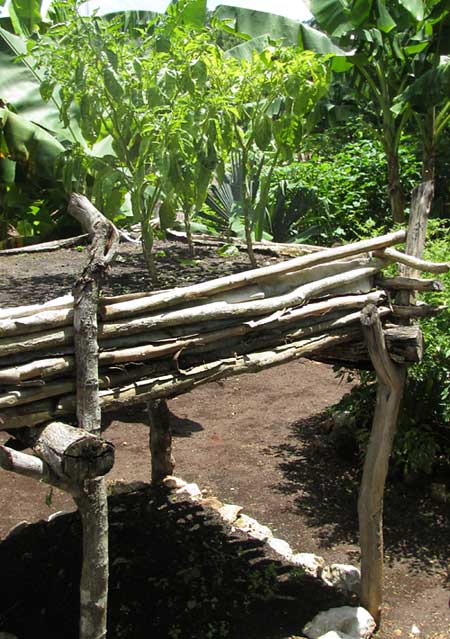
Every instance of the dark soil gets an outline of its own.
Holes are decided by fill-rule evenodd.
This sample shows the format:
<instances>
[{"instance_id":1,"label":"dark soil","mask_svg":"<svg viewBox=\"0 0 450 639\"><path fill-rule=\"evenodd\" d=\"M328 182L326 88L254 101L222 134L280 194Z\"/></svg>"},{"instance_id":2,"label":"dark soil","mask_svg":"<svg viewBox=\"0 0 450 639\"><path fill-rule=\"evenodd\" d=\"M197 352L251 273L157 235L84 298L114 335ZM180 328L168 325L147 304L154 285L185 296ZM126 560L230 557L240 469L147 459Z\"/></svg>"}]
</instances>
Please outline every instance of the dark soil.
<instances>
[{"instance_id":1,"label":"dark soil","mask_svg":"<svg viewBox=\"0 0 450 639\"><path fill-rule=\"evenodd\" d=\"M338 383L330 367L302 360L273 369L206 385L169 402L175 441L176 473L224 502L241 504L248 515L271 527L275 535L287 540L296 552L316 552L330 562L358 563L356 500L361 469L352 455L338 454L328 433L327 410L350 388ZM265 565L258 549L251 551L252 564L238 564L245 552L233 553L245 540L225 537L215 518L184 501L158 511L160 494L147 490L114 498L111 538L112 552L111 636L141 637L141 628L153 629L158 623L160 637L208 637L208 622L231 624L231 637L283 638L300 634L301 625L319 609L330 606L330 591L283 578L274 601L253 606L249 602L253 586L274 576L270 570L257 571L255 564ZM413 623L421 630L421 639L444 639L450 632L448 568L450 505L432 502L428 484L408 486L399 482L388 485L385 502L386 571L383 625L378 638L411 637ZM53 519L45 533L31 525L0 545L1 579L0 629L15 632L21 638L77 636L67 611L76 611L79 540L79 524L75 515ZM86 260L86 251L66 250L54 253L0 258L0 306L7 306L44 301L69 291ZM148 425L144 409L137 408L110 415L106 437L116 445L116 463L109 479L149 481ZM70 498L56 490L49 508L44 501L49 488L0 470L1 538L5 538L11 527L23 520L34 522L55 511L74 509ZM184 245L170 243L158 245L162 286L170 287L208 279L247 268L247 259L224 260L208 249L199 250L194 264L190 262ZM122 244L119 261L112 267L107 292L116 294L151 288L139 248ZM49 612L48 601L56 600L59 614ZM129 628L135 617L141 625L131 632ZM24 626L11 626L14 614ZM35 611L24 612L24 599ZM226 597L213 602L215 591ZM274 258L259 257L265 263Z\"/></svg>"}]
</instances>

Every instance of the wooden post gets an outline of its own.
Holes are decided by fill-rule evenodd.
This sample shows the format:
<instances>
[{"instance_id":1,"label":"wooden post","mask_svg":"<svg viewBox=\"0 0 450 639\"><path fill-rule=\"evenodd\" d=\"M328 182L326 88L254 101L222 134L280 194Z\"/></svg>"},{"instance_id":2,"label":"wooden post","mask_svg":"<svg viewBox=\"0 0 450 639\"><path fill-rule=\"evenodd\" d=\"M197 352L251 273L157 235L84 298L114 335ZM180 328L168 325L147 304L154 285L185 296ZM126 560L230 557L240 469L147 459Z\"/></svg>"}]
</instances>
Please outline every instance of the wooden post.
<instances>
[{"instance_id":1,"label":"wooden post","mask_svg":"<svg viewBox=\"0 0 450 639\"><path fill-rule=\"evenodd\" d=\"M364 465L358 501L358 508L361 554L361 604L372 614L378 626L381 618L383 572L383 496L388 467L406 375L405 367L395 365L389 357L377 308L371 305L364 309L361 321L369 353L377 375L377 396L372 428Z\"/></svg>"},{"instance_id":2,"label":"wooden post","mask_svg":"<svg viewBox=\"0 0 450 639\"><path fill-rule=\"evenodd\" d=\"M101 413L99 399L97 321L98 299L104 271L113 258L119 238L117 230L84 196L73 194L70 199L68 211L81 222L92 238L89 262L74 287L74 331L76 374L76 405L78 425L88 432L99 435L101 431ZM108 581L109 574L108 559L108 517L106 484L103 478L93 478L83 482L80 493L76 500L82 520L83 532L83 559L80 586L80 639L106 639Z\"/></svg>"},{"instance_id":3,"label":"wooden post","mask_svg":"<svg viewBox=\"0 0 450 639\"><path fill-rule=\"evenodd\" d=\"M370 305L363 310L361 322L370 357L376 373L378 382L376 404L372 428L365 460L358 501L358 508L361 554L361 603L372 615L379 627L381 618L383 579L383 503L384 489L397 421L406 380L406 367L395 364L389 355L377 307ZM407 238L406 253L416 258L421 258L425 242L427 221L434 192L432 181L418 185L413 192ZM407 290L399 292L399 304L410 305L414 299L412 292ZM402 266L400 276L412 278L417 277L417 271L410 267ZM421 356L420 335L416 335L414 339L417 343L416 353ZM409 324L410 320L406 318L405 323Z\"/></svg>"},{"instance_id":4,"label":"wooden post","mask_svg":"<svg viewBox=\"0 0 450 639\"><path fill-rule=\"evenodd\" d=\"M150 433L149 438L151 457L151 471L153 483L161 483L166 476L172 474L175 466L175 461L172 454L172 438L170 424L170 413L165 399L157 399L147 401L148 414L150 423Z\"/></svg>"}]
</instances>

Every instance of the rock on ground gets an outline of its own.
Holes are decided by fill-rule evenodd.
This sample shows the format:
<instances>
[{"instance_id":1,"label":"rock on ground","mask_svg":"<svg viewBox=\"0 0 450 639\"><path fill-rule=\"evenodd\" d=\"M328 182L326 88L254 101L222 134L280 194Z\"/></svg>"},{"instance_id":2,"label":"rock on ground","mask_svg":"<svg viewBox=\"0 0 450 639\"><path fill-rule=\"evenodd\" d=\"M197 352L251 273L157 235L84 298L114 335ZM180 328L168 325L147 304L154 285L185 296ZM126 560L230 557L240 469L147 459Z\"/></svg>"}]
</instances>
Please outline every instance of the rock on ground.
<instances>
[{"instance_id":1,"label":"rock on ground","mask_svg":"<svg viewBox=\"0 0 450 639\"><path fill-rule=\"evenodd\" d=\"M330 631L339 631L352 637L362 639L369 639L375 630L376 624L373 618L368 611L361 607L344 606L337 608L333 608L322 612L317 615L304 627L303 631L309 639L320 639Z\"/></svg>"}]
</instances>

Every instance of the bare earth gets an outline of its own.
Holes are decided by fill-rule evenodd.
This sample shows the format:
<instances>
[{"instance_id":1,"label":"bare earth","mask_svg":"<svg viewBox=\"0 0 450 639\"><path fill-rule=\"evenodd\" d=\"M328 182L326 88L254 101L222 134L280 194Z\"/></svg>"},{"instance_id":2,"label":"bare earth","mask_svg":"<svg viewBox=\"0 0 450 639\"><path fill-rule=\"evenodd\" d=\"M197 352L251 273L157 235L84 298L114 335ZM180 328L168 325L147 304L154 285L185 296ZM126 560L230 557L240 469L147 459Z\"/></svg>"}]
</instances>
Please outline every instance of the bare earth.
<instances>
[{"instance_id":1,"label":"bare earth","mask_svg":"<svg viewBox=\"0 0 450 639\"><path fill-rule=\"evenodd\" d=\"M254 374L208 384L169 402L175 441L176 474L189 481L195 481L201 488L225 502L242 505L246 514L269 526L276 536L287 540L295 551L320 554L330 563L358 563L356 503L360 472L356 459L338 457L328 437L326 412L350 387L339 383L330 367L304 360ZM450 635L449 588L449 555L450 505L431 502L428 486L409 486L391 483L387 489L385 503L385 544L386 548L385 601L382 629L376 635L381 639L413 637L412 627L417 626L423 639L444 639ZM35 255L0 258L0 306L10 306L47 300L68 291L86 259L86 251L66 250ZM144 409L138 408L111 415L105 437L116 445L116 463L108 479L149 481L148 427ZM11 527L24 520L34 522L56 511L74 509L71 499L56 490L49 508L44 501L49 489L30 480L0 470L0 538L5 538ZM195 264L186 265L185 246L163 243L158 248L167 252L160 260L164 287L197 281L248 268L245 257L225 262L211 251L200 250ZM122 244L120 259L113 267L108 292L119 293L150 288L139 248ZM3 433L0 437L2 443L9 437Z\"/></svg>"}]
</instances>

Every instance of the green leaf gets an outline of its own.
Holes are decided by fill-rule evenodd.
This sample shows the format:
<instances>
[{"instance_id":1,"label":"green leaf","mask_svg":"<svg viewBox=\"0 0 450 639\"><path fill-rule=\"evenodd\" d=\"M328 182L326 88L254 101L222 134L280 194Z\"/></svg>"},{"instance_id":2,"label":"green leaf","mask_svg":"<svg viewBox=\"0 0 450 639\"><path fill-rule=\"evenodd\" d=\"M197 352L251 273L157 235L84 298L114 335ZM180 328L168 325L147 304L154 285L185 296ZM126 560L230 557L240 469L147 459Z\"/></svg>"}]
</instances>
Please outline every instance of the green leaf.
<instances>
[{"instance_id":1,"label":"green leaf","mask_svg":"<svg viewBox=\"0 0 450 639\"><path fill-rule=\"evenodd\" d=\"M266 150L272 138L272 120L268 116L264 115L256 122L254 133L254 137L256 144L261 151Z\"/></svg>"},{"instance_id":2,"label":"green leaf","mask_svg":"<svg viewBox=\"0 0 450 639\"><path fill-rule=\"evenodd\" d=\"M11 0L9 7L9 13L14 29L18 35L29 35L37 31L41 21L41 0Z\"/></svg>"},{"instance_id":3,"label":"green leaf","mask_svg":"<svg viewBox=\"0 0 450 639\"><path fill-rule=\"evenodd\" d=\"M111 68L107 67L103 70L103 78L106 88L110 95L116 99L120 99L124 95L124 91L121 85L118 80L115 72Z\"/></svg>"},{"instance_id":4,"label":"green leaf","mask_svg":"<svg viewBox=\"0 0 450 639\"><path fill-rule=\"evenodd\" d=\"M311 27L285 17L247 9L221 5L214 11L220 20L233 20L237 32L246 34L254 38L266 35L275 40L281 40L284 44L297 46L323 54L330 53L341 55L346 55L345 51L335 45L327 35Z\"/></svg>"},{"instance_id":5,"label":"green leaf","mask_svg":"<svg viewBox=\"0 0 450 639\"><path fill-rule=\"evenodd\" d=\"M391 16L386 7L384 0L377 0L378 13L377 24L378 28L385 33L389 33L393 29L396 27L396 23Z\"/></svg>"},{"instance_id":6,"label":"green leaf","mask_svg":"<svg viewBox=\"0 0 450 639\"><path fill-rule=\"evenodd\" d=\"M43 99L40 92L41 77L39 73L33 70L34 60L32 56L27 55L26 41L22 38L12 34L0 27L0 97L6 102L12 104L16 112L27 119L40 125L53 132L61 140L84 141L75 118L77 112L77 108L71 108L70 131L62 126L59 115L59 111L56 105L58 98L54 93L47 104ZM24 56L16 61L18 55Z\"/></svg>"},{"instance_id":7,"label":"green leaf","mask_svg":"<svg viewBox=\"0 0 450 639\"><path fill-rule=\"evenodd\" d=\"M178 14L184 24L196 27L201 27L205 25L207 15L206 4L206 0L188 0L181 9Z\"/></svg>"},{"instance_id":8,"label":"green leaf","mask_svg":"<svg viewBox=\"0 0 450 639\"><path fill-rule=\"evenodd\" d=\"M252 61L254 51L261 52L265 50L269 44L270 40L269 35L265 34L246 41L236 46L229 49L225 52L225 57L233 57L239 60L245 60Z\"/></svg>"},{"instance_id":9,"label":"green leaf","mask_svg":"<svg viewBox=\"0 0 450 639\"><path fill-rule=\"evenodd\" d=\"M0 184L13 184L15 180L16 168L16 163L10 159L0 156Z\"/></svg>"},{"instance_id":10,"label":"green leaf","mask_svg":"<svg viewBox=\"0 0 450 639\"><path fill-rule=\"evenodd\" d=\"M176 209L173 200L170 198L165 198L161 205L159 209L159 216L161 228L162 230L166 230L172 227L176 219Z\"/></svg>"},{"instance_id":11,"label":"green leaf","mask_svg":"<svg viewBox=\"0 0 450 639\"><path fill-rule=\"evenodd\" d=\"M400 4L420 23L424 18L424 4L422 0L399 0Z\"/></svg>"},{"instance_id":12,"label":"green leaf","mask_svg":"<svg viewBox=\"0 0 450 639\"><path fill-rule=\"evenodd\" d=\"M49 490L46 495L45 500L46 505L50 508L52 506L53 496L53 487L50 487Z\"/></svg>"},{"instance_id":13,"label":"green leaf","mask_svg":"<svg viewBox=\"0 0 450 639\"><path fill-rule=\"evenodd\" d=\"M436 106L445 101L449 101L450 91L450 62L446 62L428 71L413 81L409 87L398 96L393 106L398 109L398 104L402 105L408 103L415 111L425 113L432 107Z\"/></svg>"},{"instance_id":14,"label":"green leaf","mask_svg":"<svg viewBox=\"0 0 450 639\"><path fill-rule=\"evenodd\" d=\"M423 51L428 47L430 43L427 41L423 42L421 42L413 45L409 45L405 47L404 46L404 51L409 55L414 55Z\"/></svg>"},{"instance_id":15,"label":"green leaf","mask_svg":"<svg viewBox=\"0 0 450 639\"><path fill-rule=\"evenodd\" d=\"M300 24L300 35L298 43L301 48L306 50L310 50L320 54L332 54L342 56L350 56L354 53L350 51L347 52L333 43L331 39L325 34L305 24Z\"/></svg>"},{"instance_id":16,"label":"green leaf","mask_svg":"<svg viewBox=\"0 0 450 639\"><path fill-rule=\"evenodd\" d=\"M8 151L8 157L25 167L27 172L33 176L49 179L53 178L57 159L64 151L64 147L50 134L24 118L5 109L0 109L0 125Z\"/></svg>"},{"instance_id":17,"label":"green leaf","mask_svg":"<svg viewBox=\"0 0 450 639\"><path fill-rule=\"evenodd\" d=\"M310 9L319 25L329 33L333 33L345 23L351 26L349 19L349 10L341 0L310 0Z\"/></svg>"}]
</instances>

